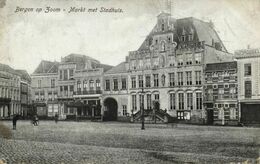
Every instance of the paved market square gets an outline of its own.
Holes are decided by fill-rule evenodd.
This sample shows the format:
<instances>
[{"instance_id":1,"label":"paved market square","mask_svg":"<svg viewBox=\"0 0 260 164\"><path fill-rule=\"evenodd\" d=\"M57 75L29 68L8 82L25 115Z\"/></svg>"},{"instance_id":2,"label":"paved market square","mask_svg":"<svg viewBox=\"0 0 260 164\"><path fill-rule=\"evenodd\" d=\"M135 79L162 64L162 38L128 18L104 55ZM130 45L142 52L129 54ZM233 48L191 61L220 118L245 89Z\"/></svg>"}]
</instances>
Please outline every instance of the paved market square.
<instances>
[{"instance_id":1,"label":"paved market square","mask_svg":"<svg viewBox=\"0 0 260 164\"><path fill-rule=\"evenodd\" d=\"M39 126L33 126L30 121L18 121L17 130L12 130L12 125L11 121L0 121L0 158L2 162L13 163L110 163L170 163L212 163L255 162L259 159L260 147L260 129L252 127L235 127L205 126L189 125L179 124L175 126L163 124L145 124L145 130L140 130L141 125L137 124L113 122L60 122L56 123L53 121L41 121Z\"/></svg>"}]
</instances>

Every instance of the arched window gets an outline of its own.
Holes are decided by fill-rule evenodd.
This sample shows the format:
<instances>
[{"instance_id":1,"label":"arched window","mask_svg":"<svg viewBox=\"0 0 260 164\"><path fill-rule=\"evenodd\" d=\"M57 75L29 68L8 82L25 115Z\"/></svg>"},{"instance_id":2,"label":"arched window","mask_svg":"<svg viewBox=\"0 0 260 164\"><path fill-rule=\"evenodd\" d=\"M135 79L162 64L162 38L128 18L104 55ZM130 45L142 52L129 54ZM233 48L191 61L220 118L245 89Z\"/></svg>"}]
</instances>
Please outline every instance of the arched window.
<instances>
[{"instance_id":1,"label":"arched window","mask_svg":"<svg viewBox=\"0 0 260 164\"><path fill-rule=\"evenodd\" d=\"M162 42L161 43L161 49L162 51L166 51L166 46L164 41Z\"/></svg>"}]
</instances>

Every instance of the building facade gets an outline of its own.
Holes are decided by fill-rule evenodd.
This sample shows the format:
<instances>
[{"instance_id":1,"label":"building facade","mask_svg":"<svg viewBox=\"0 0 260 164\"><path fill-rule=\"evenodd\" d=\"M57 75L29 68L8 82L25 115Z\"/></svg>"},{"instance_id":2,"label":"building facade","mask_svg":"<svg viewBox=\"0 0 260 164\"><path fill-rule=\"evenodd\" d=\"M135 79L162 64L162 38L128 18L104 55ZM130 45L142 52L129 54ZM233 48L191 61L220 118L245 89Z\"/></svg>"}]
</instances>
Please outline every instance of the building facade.
<instances>
[{"instance_id":1,"label":"building facade","mask_svg":"<svg viewBox=\"0 0 260 164\"><path fill-rule=\"evenodd\" d=\"M231 125L237 125L239 122L239 114L237 96L237 64L234 60L234 62L226 62L210 64L207 64L205 70L205 74L204 97L204 102L205 108L207 112L207 118L208 124Z\"/></svg>"},{"instance_id":2,"label":"building facade","mask_svg":"<svg viewBox=\"0 0 260 164\"><path fill-rule=\"evenodd\" d=\"M259 69L260 65L260 49L246 49L242 50L239 50L235 52L235 56L237 61L238 69L238 98L239 104L240 118L240 122L244 124L251 124L260 123L260 89L259 85L260 79L260 73Z\"/></svg>"}]
</instances>

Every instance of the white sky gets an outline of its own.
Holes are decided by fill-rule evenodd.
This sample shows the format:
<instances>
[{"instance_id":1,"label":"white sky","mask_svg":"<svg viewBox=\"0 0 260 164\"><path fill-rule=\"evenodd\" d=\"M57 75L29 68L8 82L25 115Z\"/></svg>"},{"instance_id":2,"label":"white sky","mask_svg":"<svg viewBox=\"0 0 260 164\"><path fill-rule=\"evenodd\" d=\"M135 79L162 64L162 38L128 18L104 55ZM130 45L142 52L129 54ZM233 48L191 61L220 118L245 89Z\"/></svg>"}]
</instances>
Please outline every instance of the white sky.
<instances>
[{"instance_id":1,"label":"white sky","mask_svg":"<svg viewBox=\"0 0 260 164\"><path fill-rule=\"evenodd\" d=\"M164 8L164 0L63 0L7 0L5 6L0 9L0 62L7 64L16 69L25 69L31 74L42 60L59 61L61 57L73 53L85 54L94 58L105 64L116 65L123 61L130 51L137 50L145 38L152 29L156 22L156 17ZM234 50L246 48L249 43L252 48L260 47L260 0L220 0L216 1L210 0L173 0L173 10L172 14L174 18L191 17L195 17L207 21L212 20L217 31L229 52L234 52ZM15 13L16 6L23 7L40 7L44 8L48 6L68 9L73 6L78 7L94 8L107 7L122 8L123 13L80 13L68 14L67 12L55 13Z\"/></svg>"}]
</instances>

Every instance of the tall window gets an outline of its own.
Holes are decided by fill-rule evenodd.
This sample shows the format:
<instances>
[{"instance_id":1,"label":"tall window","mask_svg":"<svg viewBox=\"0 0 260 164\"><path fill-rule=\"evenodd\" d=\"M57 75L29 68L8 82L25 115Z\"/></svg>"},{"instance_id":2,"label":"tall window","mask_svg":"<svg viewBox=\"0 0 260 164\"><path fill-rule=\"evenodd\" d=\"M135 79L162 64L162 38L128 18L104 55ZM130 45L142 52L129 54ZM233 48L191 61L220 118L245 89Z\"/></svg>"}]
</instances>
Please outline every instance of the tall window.
<instances>
[{"instance_id":1,"label":"tall window","mask_svg":"<svg viewBox=\"0 0 260 164\"><path fill-rule=\"evenodd\" d=\"M151 87L151 79L150 75L146 75L145 84L146 82L146 87Z\"/></svg>"},{"instance_id":2,"label":"tall window","mask_svg":"<svg viewBox=\"0 0 260 164\"><path fill-rule=\"evenodd\" d=\"M123 111L123 116L127 116L127 106L126 105L122 105Z\"/></svg>"},{"instance_id":3,"label":"tall window","mask_svg":"<svg viewBox=\"0 0 260 164\"><path fill-rule=\"evenodd\" d=\"M121 82L122 82L122 90L126 90L126 78L123 78Z\"/></svg>"},{"instance_id":4,"label":"tall window","mask_svg":"<svg viewBox=\"0 0 260 164\"><path fill-rule=\"evenodd\" d=\"M83 83L83 90L86 91L87 89L87 80L84 80Z\"/></svg>"},{"instance_id":5,"label":"tall window","mask_svg":"<svg viewBox=\"0 0 260 164\"><path fill-rule=\"evenodd\" d=\"M247 76L251 76L251 64L245 64L244 67L244 75Z\"/></svg>"},{"instance_id":6,"label":"tall window","mask_svg":"<svg viewBox=\"0 0 260 164\"><path fill-rule=\"evenodd\" d=\"M181 86L183 85L183 72L178 72L178 85Z\"/></svg>"},{"instance_id":7,"label":"tall window","mask_svg":"<svg viewBox=\"0 0 260 164\"><path fill-rule=\"evenodd\" d=\"M140 110L144 107L144 96L145 95L141 94L140 93L139 98Z\"/></svg>"},{"instance_id":8,"label":"tall window","mask_svg":"<svg viewBox=\"0 0 260 164\"><path fill-rule=\"evenodd\" d=\"M41 80L38 80L38 88L41 88Z\"/></svg>"},{"instance_id":9,"label":"tall window","mask_svg":"<svg viewBox=\"0 0 260 164\"><path fill-rule=\"evenodd\" d=\"M51 79L51 88L55 88L55 79Z\"/></svg>"},{"instance_id":10,"label":"tall window","mask_svg":"<svg viewBox=\"0 0 260 164\"><path fill-rule=\"evenodd\" d=\"M113 90L118 90L118 79L113 79L113 82L114 86Z\"/></svg>"},{"instance_id":11,"label":"tall window","mask_svg":"<svg viewBox=\"0 0 260 164\"><path fill-rule=\"evenodd\" d=\"M197 85L201 85L201 71L195 71L196 86Z\"/></svg>"},{"instance_id":12,"label":"tall window","mask_svg":"<svg viewBox=\"0 0 260 164\"><path fill-rule=\"evenodd\" d=\"M159 85L159 83L158 74L154 74L154 87L158 87Z\"/></svg>"},{"instance_id":13,"label":"tall window","mask_svg":"<svg viewBox=\"0 0 260 164\"><path fill-rule=\"evenodd\" d=\"M89 88L91 91L94 90L94 80L90 80L89 83L90 88Z\"/></svg>"},{"instance_id":14,"label":"tall window","mask_svg":"<svg viewBox=\"0 0 260 164\"><path fill-rule=\"evenodd\" d=\"M184 93L180 93L178 94L179 102L179 110L183 110L184 108Z\"/></svg>"},{"instance_id":15,"label":"tall window","mask_svg":"<svg viewBox=\"0 0 260 164\"><path fill-rule=\"evenodd\" d=\"M81 81L77 81L77 91L81 91Z\"/></svg>"},{"instance_id":16,"label":"tall window","mask_svg":"<svg viewBox=\"0 0 260 164\"><path fill-rule=\"evenodd\" d=\"M110 90L110 80L105 80L105 90L108 91Z\"/></svg>"},{"instance_id":17,"label":"tall window","mask_svg":"<svg viewBox=\"0 0 260 164\"><path fill-rule=\"evenodd\" d=\"M202 109L202 93L196 93L196 108L197 110Z\"/></svg>"},{"instance_id":18,"label":"tall window","mask_svg":"<svg viewBox=\"0 0 260 164\"><path fill-rule=\"evenodd\" d=\"M200 64L201 62L201 53L196 53L195 56L195 62L196 64Z\"/></svg>"},{"instance_id":19,"label":"tall window","mask_svg":"<svg viewBox=\"0 0 260 164\"><path fill-rule=\"evenodd\" d=\"M151 95L152 94L147 94L147 109L151 109L152 104Z\"/></svg>"},{"instance_id":20,"label":"tall window","mask_svg":"<svg viewBox=\"0 0 260 164\"><path fill-rule=\"evenodd\" d=\"M245 98L251 98L252 94L252 85L251 81L245 81Z\"/></svg>"},{"instance_id":21,"label":"tall window","mask_svg":"<svg viewBox=\"0 0 260 164\"><path fill-rule=\"evenodd\" d=\"M193 98L193 94L191 93L187 93L187 108L190 110L194 109L193 108L193 100L192 102Z\"/></svg>"},{"instance_id":22,"label":"tall window","mask_svg":"<svg viewBox=\"0 0 260 164\"><path fill-rule=\"evenodd\" d=\"M136 95L132 95L132 110L135 111L137 110L136 101Z\"/></svg>"},{"instance_id":23,"label":"tall window","mask_svg":"<svg viewBox=\"0 0 260 164\"><path fill-rule=\"evenodd\" d=\"M101 90L100 82L99 78L97 81L96 79L96 90Z\"/></svg>"},{"instance_id":24,"label":"tall window","mask_svg":"<svg viewBox=\"0 0 260 164\"><path fill-rule=\"evenodd\" d=\"M154 94L154 99L157 101L159 101L159 94Z\"/></svg>"},{"instance_id":25,"label":"tall window","mask_svg":"<svg viewBox=\"0 0 260 164\"><path fill-rule=\"evenodd\" d=\"M132 88L136 88L136 77L132 77L131 80Z\"/></svg>"},{"instance_id":26,"label":"tall window","mask_svg":"<svg viewBox=\"0 0 260 164\"><path fill-rule=\"evenodd\" d=\"M73 76L73 69L70 69L69 72L69 78L72 78Z\"/></svg>"},{"instance_id":27,"label":"tall window","mask_svg":"<svg viewBox=\"0 0 260 164\"><path fill-rule=\"evenodd\" d=\"M173 110L175 109L175 93L170 93L170 109Z\"/></svg>"},{"instance_id":28,"label":"tall window","mask_svg":"<svg viewBox=\"0 0 260 164\"><path fill-rule=\"evenodd\" d=\"M68 80L68 71L66 70L64 70L64 80Z\"/></svg>"},{"instance_id":29,"label":"tall window","mask_svg":"<svg viewBox=\"0 0 260 164\"><path fill-rule=\"evenodd\" d=\"M73 92L74 90L74 86L72 85L70 85L70 92Z\"/></svg>"},{"instance_id":30,"label":"tall window","mask_svg":"<svg viewBox=\"0 0 260 164\"><path fill-rule=\"evenodd\" d=\"M161 25L161 30L164 31L165 27L163 22Z\"/></svg>"},{"instance_id":31,"label":"tall window","mask_svg":"<svg viewBox=\"0 0 260 164\"><path fill-rule=\"evenodd\" d=\"M65 96L68 96L68 86L64 86L64 90Z\"/></svg>"},{"instance_id":32,"label":"tall window","mask_svg":"<svg viewBox=\"0 0 260 164\"><path fill-rule=\"evenodd\" d=\"M138 77L139 84L139 88L142 88L143 86L143 77L144 76L140 75Z\"/></svg>"},{"instance_id":33,"label":"tall window","mask_svg":"<svg viewBox=\"0 0 260 164\"><path fill-rule=\"evenodd\" d=\"M174 86L175 85L174 78L174 73L169 73L169 84L170 86Z\"/></svg>"},{"instance_id":34,"label":"tall window","mask_svg":"<svg viewBox=\"0 0 260 164\"><path fill-rule=\"evenodd\" d=\"M59 73L60 76L59 79L62 80L62 70L60 70Z\"/></svg>"},{"instance_id":35,"label":"tall window","mask_svg":"<svg viewBox=\"0 0 260 164\"><path fill-rule=\"evenodd\" d=\"M187 81L187 85L192 85L192 72L191 71L187 71L186 74Z\"/></svg>"}]
</instances>

